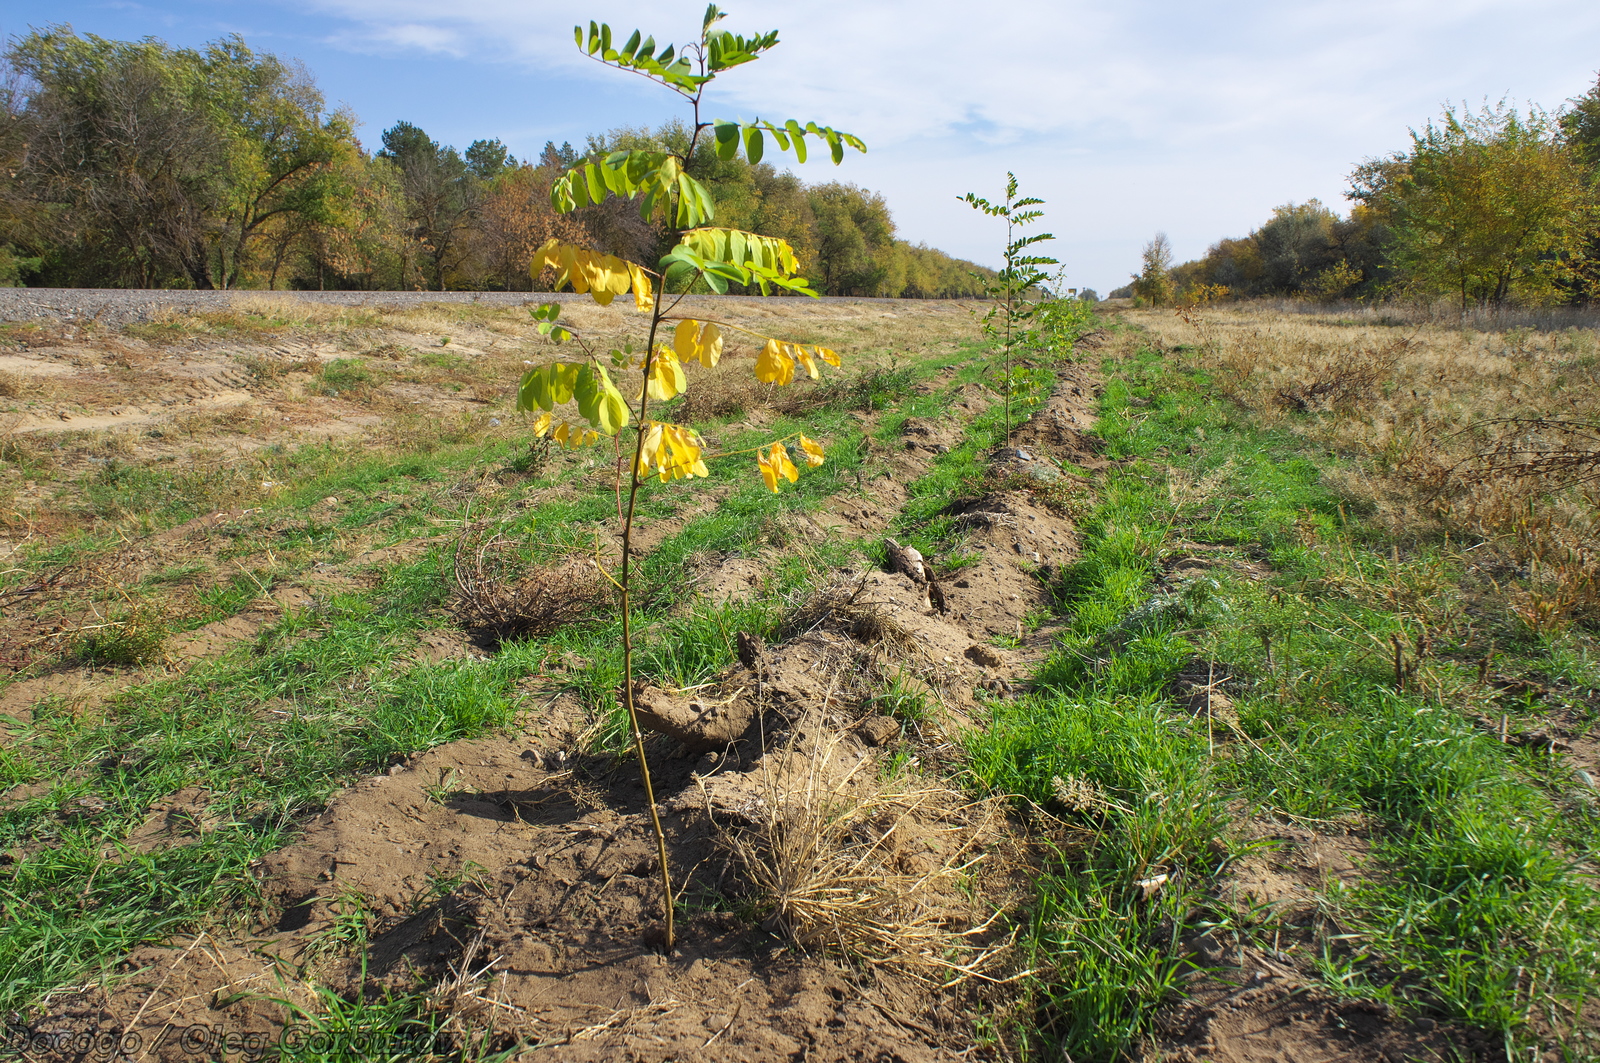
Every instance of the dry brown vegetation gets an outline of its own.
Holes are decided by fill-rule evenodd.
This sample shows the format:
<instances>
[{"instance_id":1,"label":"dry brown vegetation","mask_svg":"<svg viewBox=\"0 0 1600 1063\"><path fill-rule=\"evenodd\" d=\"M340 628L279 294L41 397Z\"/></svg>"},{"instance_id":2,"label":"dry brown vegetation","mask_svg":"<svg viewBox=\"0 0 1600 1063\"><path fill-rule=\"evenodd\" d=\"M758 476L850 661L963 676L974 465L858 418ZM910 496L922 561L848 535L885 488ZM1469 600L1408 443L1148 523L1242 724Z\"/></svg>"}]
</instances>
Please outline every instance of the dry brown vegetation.
<instances>
[{"instance_id":1,"label":"dry brown vegetation","mask_svg":"<svg viewBox=\"0 0 1600 1063\"><path fill-rule=\"evenodd\" d=\"M973 805L969 797L935 780L900 777L881 779L875 761L847 754L836 735L813 742L809 751L794 744L762 766L762 798L748 824L729 828L725 842L743 867L755 902L769 922L802 949L830 952L848 959L892 967L922 981L948 986L995 969L1008 943L990 932L998 913L984 913L971 892L974 874L994 846L1004 821L1004 806L993 797Z\"/></svg>"},{"instance_id":2,"label":"dry brown vegetation","mask_svg":"<svg viewBox=\"0 0 1600 1063\"><path fill-rule=\"evenodd\" d=\"M465 628L494 645L509 639L550 634L560 628L583 621L611 601L612 595L596 564L576 557L551 564L524 567L516 556L516 545L496 528L470 524L456 539L452 571L455 584L453 610Z\"/></svg>"},{"instance_id":3,"label":"dry brown vegetation","mask_svg":"<svg viewBox=\"0 0 1600 1063\"><path fill-rule=\"evenodd\" d=\"M1513 597L1518 614L1536 631L1557 630L1574 619L1600 619L1596 547L1600 540L1600 333L1591 328L1478 330L1429 323L1361 324L1315 315L1288 317L1268 311L1210 308L1186 313L1134 312L1129 315L1175 353L1211 374L1220 390L1264 424L1283 423L1352 462L1329 472L1342 494L1371 506L1390 533L1401 539L1447 535L1481 546L1472 562L1496 589Z\"/></svg>"}]
</instances>

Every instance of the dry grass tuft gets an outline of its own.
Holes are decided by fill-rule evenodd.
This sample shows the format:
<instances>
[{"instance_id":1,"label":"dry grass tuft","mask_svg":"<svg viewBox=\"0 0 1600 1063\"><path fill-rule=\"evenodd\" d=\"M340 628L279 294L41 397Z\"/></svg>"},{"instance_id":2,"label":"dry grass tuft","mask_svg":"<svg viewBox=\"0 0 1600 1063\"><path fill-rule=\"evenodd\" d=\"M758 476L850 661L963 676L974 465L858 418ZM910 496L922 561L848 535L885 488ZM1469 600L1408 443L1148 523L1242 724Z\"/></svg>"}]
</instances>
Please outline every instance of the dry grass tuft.
<instances>
[{"instance_id":1,"label":"dry grass tuft","mask_svg":"<svg viewBox=\"0 0 1600 1063\"><path fill-rule=\"evenodd\" d=\"M724 362L714 369L698 371L673 414L678 419L687 423L725 420L741 416L770 404L776 385L765 385L754 378L748 365Z\"/></svg>"},{"instance_id":2,"label":"dry grass tuft","mask_svg":"<svg viewBox=\"0 0 1600 1063\"><path fill-rule=\"evenodd\" d=\"M1384 347L1341 352L1339 356L1322 358L1304 367L1308 371L1305 377L1278 388L1273 397L1278 404L1302 413L1346 408L1369 398L1386 382L1391 379L1407 344L1402 338Z\"/></svg>"},{"instance_id":3,"label":"dry grass tuft","mask_svg":"<svg viewBox=\"0 0 1600 1063\"><path fill-rule=\"evenodd\" d=\"M1557 489L1600 480L1600 423L1539 418L1507 418L1495 424L1497 436L1485 449L1456 465L1450 472L1457 481L1464 484L1488 483L1496 480L1535 481L1549 488Z\"/></svg>"},{"instance_id":4,"label":"dry grass tuft","mask_svg":"<svg viewBox=\"0 0 1600 1063\"><path fill-rule=\"evenodd\" d=\"M785 626L787 638L821 629L844 635L856 641L878 647L890 659L907 662L923 659L926 654L915 632L898 621L890 605L873 597L863 580L846 580L827 585L806 599L789 615Z\"/></svg>"},{"instance_id":5,"label":"dry grass tuft","mask_svg":"<svg viewBox=\"0 0 1600 1063\"><path fill-rule=\"evenodd\" d=\"M877 781L871 757L844 766L836 736L805 753L794 747L772 757L781 763L766 774L766 793L746 826L731 828L725 842L738 860L770 927L781 930L795 945L898 970L926 982L953 985L975 977L991 981L1011 938L993 933L994 915L980 921L968 886L985 856L978 850L997 832L1002 806L995 799L975 803L943 786L908 787L903 780Z\"/></svg>"},{"instance_id":6,"label":"dry grass tuft","mask_svg":"<svg viewBox=\"0 0 1600 1063\"><path fill-rule=\"evenodd\" d=\"M525 569L515 555L511 541L479 524L466 528L455 543L453 573L455 588L452 606L461 623L498 643L513 639L548 634L562 627L585 620L611 601L611 593L607 583L591 561L572 559Z\"/></svg>"}]
</instances>

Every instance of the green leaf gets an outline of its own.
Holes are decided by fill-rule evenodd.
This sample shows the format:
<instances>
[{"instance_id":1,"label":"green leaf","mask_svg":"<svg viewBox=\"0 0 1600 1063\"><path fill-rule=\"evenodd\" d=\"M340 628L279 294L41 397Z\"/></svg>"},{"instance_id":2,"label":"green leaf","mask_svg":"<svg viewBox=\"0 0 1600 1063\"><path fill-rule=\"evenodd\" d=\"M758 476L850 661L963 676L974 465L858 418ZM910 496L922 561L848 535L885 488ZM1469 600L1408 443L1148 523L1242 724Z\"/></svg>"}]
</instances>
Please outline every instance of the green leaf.
<instances>
[{"instance_id":1,"label":"green leaf","mask_svg":"<svg viewBox=\"0 0 1600 1063\"><path fill-rule=\"evenodd\" d=\"M764 140L762 132L758 127L752 125L745 128L744 134L745 150L748 162L752 165L759 164L764 153Z\"/></svg>"},{"instance_id":2,"label":"green leaf","mask_svg":"<svg viewBox=\"0 0 1600 1063\"><path fill-rule=\"evenodd\" d=\"M627 61L631 61L641 42L642 36L639 30L636 29L629 38L627 42L619 52L620 57Z\"/></svg>"},{"instance_id":3,"label":"green leaf","mask_svg":"<svg viewBox=\"0 0 1600 1063\"><path fill-rule=\"evenodd\" d=\"M592 363L576 367L574 392L580 414L596 429L606 435L613 435L628 422L626 403L602 366Z\"/></svg>"},{"instance_id":4,"label":"green leaf","mask_svg":"<svg viewBox=\"0 0 1600 1063\"><path fill-rule=\"evenodd\" d=\"M717 154L724 160L730 160L737 154L740 132L740 127L738 123L720 119L713 122L713 129L717 144Z\"/></svg>"},{"instance_id":5,"label":"green leaf","mask_svg":"<svg viewBox=\"0 0 1600 1063\"><path fill-rule=\"evenodd\" d=\"M531 411L535 409L548 409L549 407L541 405L540 396L548 392L543 383L542 367L536 367L525 372L519 384L516 408L520 411Z\"/></svg>"},{"instance_id":6,"label":"green leaf","mask_svg":"<svg viewBox=\"0 0 1600 1063\"><path fill-rule=\"evenodd\" d=\"M714 219L714 202L709 192L705 187L685 173L680 173L677 178L679 202L678 227L684 229L695 228Z\"/></svg>"},{"instance_id":7,"label":"green leaf","mask_svg":"<svg viewBox=\"0 0 1600 1063\"><path fill-rule=\"evenodd\" d=\"M549 378L549 397L554 405L560 405L572 400L579 369L583 365L571 363L553 363L546 367Z\"/></svg>"},{"instance_id":8,"label":"green leaf","mask_svg":"<svg viewBox=\"0 0 1600 1063\"><path fill-rule=\"evenodd\" d=\"M796 120L790 119L784 124L793 141L793 149L799 162L803 164L806 160L806 148L804 140L805 131Z\"/></svg>"}]
</instances>

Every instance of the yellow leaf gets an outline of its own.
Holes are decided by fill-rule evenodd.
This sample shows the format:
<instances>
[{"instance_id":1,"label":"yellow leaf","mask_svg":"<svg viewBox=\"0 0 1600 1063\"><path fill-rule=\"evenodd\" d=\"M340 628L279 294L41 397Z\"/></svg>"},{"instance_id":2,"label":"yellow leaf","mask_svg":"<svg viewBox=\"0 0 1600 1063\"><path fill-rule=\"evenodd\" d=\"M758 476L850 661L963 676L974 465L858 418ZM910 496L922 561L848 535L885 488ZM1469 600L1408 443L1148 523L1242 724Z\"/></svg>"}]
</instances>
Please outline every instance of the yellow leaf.
<instances>
[{"instance_id":1,"label":"yellow leaf","mask_svg":"<svg viewBox=\"0 0 1600 1063\"><path fill-rule=\"evenodd\" d=\"M797 481L799 473L798 469L791 460L787 450L781 442L774 442L770 450L771 460L778 470L784 476L792 483Z\"/></svg>"},{"instance_id":2,"label":"yellow leaf","mask_svg":"<svg viewBox=\"0 0 1600 1063\"><path fill-rule=\"evenodd\" d=\"M683 362L698 360L705 368L714 368L720 359L723 347L723 338L719 327L714 324L687 319L678 324L674 334L674 350Z\"/></svg>"},{"instance_id":3,"label":"yellow leaf","mask_svg":"<svg viewBox=\"0 0 1600 1063\"><path fill-rule=\"evenodd\" d=\"M814 441L802 434L798 438L798 442L801 448L808 466L816 467L824 463L824 453L822 447Z\"/></svg>"},{"instance_id":4,"label":"yellow leaf","mask_svg":"<svg viewBox=\"0 0 1600 1063\"><path fill-rule=\"evenodd\" d=\"M776 494L778 490L777 479L778 473L765 451L757 451L757 457L759 470L764 482L768 489Z\"/></svg>"},{"instance_id":5,"label":"yellow leaf","mask_svg":"<svg viewBox=\"0 0 1600 1063\"><path fill-rule=\"evenodd\" d=\"M702 457L703 442L693 430L684 426L661 422L649 422L649 427L645 433L640 453L638 474L645 475L653 469L663 482L693 476L709 476Z\"/></svg>"},{"instance_id":6,"label":"yellow leaf","mask_svg":"<svg viewBox=\"0 0 1600 1063\"><path fill-rule=\"evenodd\" d=\"M607 293L607 275L601 264L601 257L580 249L577 253L577 271L582 274L586 286L590 294L598 301L601 294Z\"/></svg>"},{"instance_id":7,"label":"yellow leaf","mask_svg":"<svg viewBox=\"0 0 1600 1063\"><path fill-rule=\"evenodd\" d=\"M570 427L566 422L562 422L555 430L552 437L556 442L565 446L567 443Z\"/></svg>"},{"instance_id":8,"label":"yellow leaf","mask_svg":"<svg viewBox=\"0 0 1600 1063\"><path fill-rule=\"evenodd\" d=\"M648 383L650 397L665 402L680 393L686 388L686 378L679 360L670 348L663 346L657 348L654 356L651 360Z\"/></svg>"},{"instance_id":9,"label":"yellow leaf","mask_svg":"<svg viewBox=\"0 0 1600 1063\"><path fill-rule=\"evenodd\" d=\"M699 439L692 430L681 426L671 426L672 441L671 470L673 479L689 476L707 476L708 472L701 457L702 451Z\"/></svg>"},{"instance_id":10,"label":"yellow leaf","mask_svg":"<svg viewBox=\"0 0 1600 1063\"><path fill-rule=\"evenodd\" d=\"M628 270L636 305L636 309L641 312L650 312L654 307L653 287L648 275L639 267L632 263L628 263Z\"/></svg>"},{"instance_id":11,"label":"yellow leaf","mask_svg":"<svg viewBox=\"0 0 1600 1063\"><path fill-rule=\"evenodd\" d=\"M805 347L797 344L792 347L796 360L807 370L810 377L814 380L818 379L819 373L817 366L810 353Z\"/></svg>"},{"instance_id":12,"label":"yellow leaf","mask_svg":"<svg viewBox=\"0 0 1600 1063\"><path fill-rule=\"evenodd\" d=\"M653 289L647 275L642 268L615 255L604 255L553 239L539 247L530 264L531 274L536 277L547 266L559 272L554 287L558 290L568 283L577 294L589 294L599 305L608 305L616 296L634 292L636 307L643 312L654 307Z\"/></svg>"},{"instance_id":13,"label":"yellow leaf","mask_svg":"<svg viewBox=\"0 0 1600 1063\"><path fill-rule=\"evenodd\" d=\"M649 422L642 424L640 429L643 435L640 445L637 469L637 474L644 475L654 463L661 444L663 432L663 426L661 422Z\"/></svg>"},{"instance_id":14,"label":"yellow leaf","mask_svg":"<svg viewBox=\"0 0 1600 1063\"><path fill-rule=\"evenodd\" d=\"M552 418L551 412L544 412L534 421L534 433L535 437L543 437L550 429Z\"/></svg>"},{"instance_id":15,"label":"yellow leaf","mask_svg":"<svg viewBox=\"0 0 1600 1063\"><path fill-rule=\"evenodd\" d=\"M785 385L791 383L794 377L794 362L784 349L784 345L774 339L769 339L757 359L755 369L756 378L764 383L774 383Z\"/></svg>"},{"instance_id":16,"label":"yellow leaf","mask_svg":"<svg viewBox=\"0 0 1600 1063\"><path fill-rule=\"evenodd\" d=\"M778 479L781 475L792 483L798 480L798 469L790 459L787 450L781 442L774 442L767 451L757 451L758 465L766 486L775 493L778 491Z\"/></svg>"},{"instance_id":17,"label":"yellow leaf","mask_svg":"<svg viewBox=\"0 0 1600 1063\"><path fill-rule=\"evenodd\" d=\"M698 342L699 322L687 319L679 322L674 331L673 348L681 360L688 361L698 358Z\"/></svg>"},{"instance_id":18,"label":"yellow leaf","mask_svg":"<svg viewBox=\"0 0 1600 1063\"><path fill-rule=\"evenodd\" d=\"M547 265L559 269L559 255L558 250L562 244L559 239L552 238L544 243L535 253L530 263L530 275L536 279Z\"/></svg>"},{"instance_id":19,"label":"yellow leaf","mask_svg":"<svg viewBox=\"0 0 1600 1063\"><path fill-rule=\"evenodd\" d=\"M702 364L705 368L714 368L719 361L723 350L724 342L720 329L717 325L710 323L703 323L700 333L700 344L699 357Z\"/></svg>"},{"instance_id":20,"label":"yellow leaf","mask_svg":"<svg viewBox=\"0 0 1600 1063\"><path fill-rule=\"evenodd\" d=\"M815 348L816 353L824 362L833 367L837 368L841 364L839 356L836 352L830 349L819 346Z\"/></svg>"},{"instance_id":21,"label":"yellow leaf","mask_svg":"<svg viewBox=\"0 0 1600 1063\"><path fill-rule=\"evenodd\" d=\"M556 285L557 290L564 283L570 283L574 291L579 294L585 294L589 291L586 272L581 268L579 259L580 249L570 244L562 244L559 248L561 272Z\"/></svg>"},{"instance_id":22,"label":"yellow leaf","mask_svg":"<svg viewBox=\"0 0 1600 1063\"><path fill-rule=\"evenodd\" d=\"M608 290L614 295L623 295L629 292L631 276L628 263L615 255L608 255L602 260L604 267L608 274L607 285Z\"/></svg>"}]
</instances>

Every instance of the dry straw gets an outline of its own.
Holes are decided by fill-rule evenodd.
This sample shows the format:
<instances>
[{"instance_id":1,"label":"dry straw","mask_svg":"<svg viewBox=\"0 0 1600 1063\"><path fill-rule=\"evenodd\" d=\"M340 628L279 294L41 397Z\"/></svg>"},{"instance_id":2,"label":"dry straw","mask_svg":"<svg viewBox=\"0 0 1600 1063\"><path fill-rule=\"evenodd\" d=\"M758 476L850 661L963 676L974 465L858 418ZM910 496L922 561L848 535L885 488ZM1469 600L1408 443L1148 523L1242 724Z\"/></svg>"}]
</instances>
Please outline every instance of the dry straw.
<instances>
[{"instance_id":1,"label":"dry straw","mask_svg":"<svg viewBox=\"0 0 1600 1063\"><path fill-rule=\"evenodd\" d=\"M521 567L510 541L485 525L469 525L456 540L453 563L454 588L453 609L465 627L478 630L496 642L551 633L561 627L585 619L610 600L610 590L592 562L575 558L543 566Z\"/></svg>"},{"instance_id":2,"label":"dry straw","mask_svg":"<svg viewBox=\"0 0 1600 1063\"><path fill-rule=\"evenodd\" d=\"M985 858L982 846L998 832L1001 806L996 798L974 803L944 786L874 778L876 760L841 753L841 738L835 735L804 748L796 741L764 763L764 794L743 824L727 827L726 840L769 924L799 946L898 971L922 981L949 986L974 978L992 981L1012 938L995 930L998 913L979 920L968 887Z\"/></svg>"}]
</instances>

